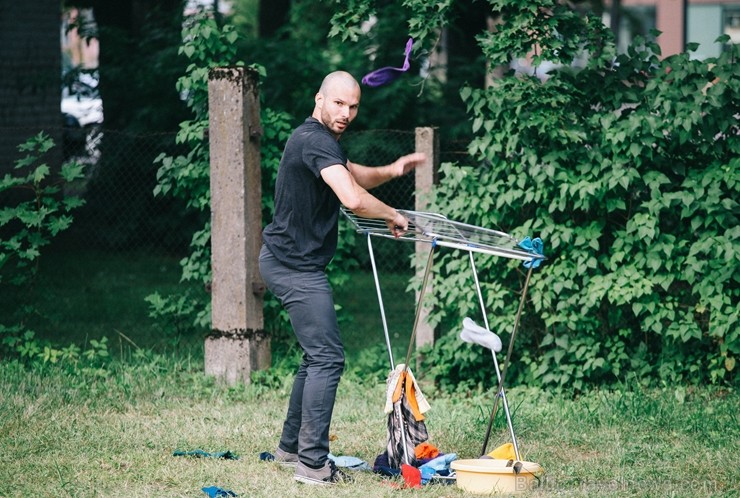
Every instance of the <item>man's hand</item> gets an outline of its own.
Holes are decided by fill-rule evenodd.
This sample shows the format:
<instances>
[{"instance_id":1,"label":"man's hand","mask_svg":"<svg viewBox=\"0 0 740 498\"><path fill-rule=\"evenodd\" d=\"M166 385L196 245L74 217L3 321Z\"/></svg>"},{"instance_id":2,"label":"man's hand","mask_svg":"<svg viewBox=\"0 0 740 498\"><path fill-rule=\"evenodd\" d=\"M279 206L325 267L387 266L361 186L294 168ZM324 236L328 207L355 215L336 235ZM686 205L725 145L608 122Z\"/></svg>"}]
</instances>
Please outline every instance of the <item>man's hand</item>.
<instances>
[{"instance_id":1,"label":"man's hand","mask_svg":"<svg viewBox=\"0 0 740 498\"><path fill-rule=\"evenodd\" d=\"M426 155L420 152L416 152L401 157L391 164L394 170L394 176L399 177L405 175L415 168L425 163L426 159Z\"/></svg>"},{"instance_id":2,"label":"man's hand","mask_svg":"<svg viewBox=\"0 0 740 498\"><path fill-rule=\"evenodd\" d=\"M396 211L395 216L392 220L386 220L386 223L389 229L394 236L394 237L398 238L404 235L408 230L408 220L402 215Z\"/></svg>"}]
</instances>

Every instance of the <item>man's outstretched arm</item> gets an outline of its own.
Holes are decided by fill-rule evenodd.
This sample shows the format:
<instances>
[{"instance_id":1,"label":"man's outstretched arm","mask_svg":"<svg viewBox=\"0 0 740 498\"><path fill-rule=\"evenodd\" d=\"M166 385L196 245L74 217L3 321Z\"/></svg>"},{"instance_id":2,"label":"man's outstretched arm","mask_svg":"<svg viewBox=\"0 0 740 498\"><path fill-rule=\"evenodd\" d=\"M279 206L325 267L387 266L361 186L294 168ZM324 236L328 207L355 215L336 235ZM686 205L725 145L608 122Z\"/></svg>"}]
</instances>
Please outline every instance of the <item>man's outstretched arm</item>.
<instances>
[{"instance_id":1,"label":"man's outstretched arm","mask_svg":"<svg viewBox=\"0 0 740 498\"><path fill-rule=\"evenodd\" d=\"M405 175L415 168L424 164L427 156L423 153L413 153L401 157L392 163L385 166L369 167L354 163L348 161L348 168L356 182L363 188L368 190L378 186L392 179Z\"/></svg>"},{"instance_id":2,"label":"man's outstretched arm","mask_svg":"<svg viewBox=\"0 0 740 498\"><path fill-rule=\"evenodd\" d=\"M340 163L321 170L322 179L330 186L344 206L355 214L364 218L383 219L390 230L396 237L403 235L408 228L408 220L395 209L387 205L372 195L356 181L352 174Z\"/></svg>"}]
</instances>

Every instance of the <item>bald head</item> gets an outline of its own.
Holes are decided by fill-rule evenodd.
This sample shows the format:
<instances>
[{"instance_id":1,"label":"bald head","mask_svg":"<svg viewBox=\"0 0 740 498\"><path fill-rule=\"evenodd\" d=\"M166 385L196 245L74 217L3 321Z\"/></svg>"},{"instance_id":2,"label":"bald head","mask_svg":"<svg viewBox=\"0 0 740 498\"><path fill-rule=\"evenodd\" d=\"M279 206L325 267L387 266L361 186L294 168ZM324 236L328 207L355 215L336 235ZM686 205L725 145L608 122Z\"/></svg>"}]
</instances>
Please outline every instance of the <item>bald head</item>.
<instances>
[{"instance_id":1,"label":"bald head","mask_svg":"<svg viewBox=\"0 0 740 498\"><path fill-rule=\"evenodd\" d=\"M319 90L315 96L315 107L312 116L320 121L338 138L346 129L357 114L359 107L361 92L359 84L352 75L344 71L337 71L329 74L325 77Z\"/></svg>"},{"instance_id":2,"label":"bald head","mask_svg":"<svg viewBox=\"0 0 740 498\"><path fill-rule=\"evenodd\" d=\"M327 96L333 89L355 90L359 91L360 89L358 82L355 79L350 73L343 71L335 71L327 75L322 82L319 92L324 96Z\"/></svg>"}]
</instances>

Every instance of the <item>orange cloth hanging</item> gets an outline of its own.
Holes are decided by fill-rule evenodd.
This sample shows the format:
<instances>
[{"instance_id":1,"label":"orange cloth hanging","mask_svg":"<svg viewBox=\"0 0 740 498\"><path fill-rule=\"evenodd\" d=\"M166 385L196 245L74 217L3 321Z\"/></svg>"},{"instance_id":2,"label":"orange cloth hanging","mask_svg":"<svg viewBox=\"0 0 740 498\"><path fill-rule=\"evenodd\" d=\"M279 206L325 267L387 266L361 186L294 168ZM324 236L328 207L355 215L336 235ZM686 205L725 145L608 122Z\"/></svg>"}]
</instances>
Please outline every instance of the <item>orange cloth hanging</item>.
<instances>
[{"instance_id":1,"label":"orange cloth hanging","mask_svg":"<svg viewBox=\"0 0 740 498\"><path fill-rule=\"evenodd\" d=\"M393 403L397 402L400 398L402 390L405 385L405 394L409 404L409 406L416 420L417 421L421 421L425 418L420 409L417 400L413 378L407 370L401 371L401 373L392 398Z\"/></svg>"}]
</instances>

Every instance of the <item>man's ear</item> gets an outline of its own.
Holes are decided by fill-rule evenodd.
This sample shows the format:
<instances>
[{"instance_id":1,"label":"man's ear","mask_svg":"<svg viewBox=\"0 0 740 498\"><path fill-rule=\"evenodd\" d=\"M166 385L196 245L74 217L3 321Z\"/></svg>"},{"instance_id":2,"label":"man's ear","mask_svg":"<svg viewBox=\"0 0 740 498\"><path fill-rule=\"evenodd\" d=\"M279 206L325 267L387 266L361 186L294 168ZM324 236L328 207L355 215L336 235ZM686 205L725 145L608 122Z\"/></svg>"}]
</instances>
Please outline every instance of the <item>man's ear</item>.
<instances>
[{"instance_id":1,"label":"man's ear","mask_svg":"<svg viewBox=\"0 0 740 498\"><path fill-rule=\"evenodd\" d=\"M315 104L320 107L321 107L323 100L323 95L319 92L315 94Z\"/></svg>"}]
</instances>

